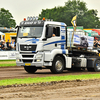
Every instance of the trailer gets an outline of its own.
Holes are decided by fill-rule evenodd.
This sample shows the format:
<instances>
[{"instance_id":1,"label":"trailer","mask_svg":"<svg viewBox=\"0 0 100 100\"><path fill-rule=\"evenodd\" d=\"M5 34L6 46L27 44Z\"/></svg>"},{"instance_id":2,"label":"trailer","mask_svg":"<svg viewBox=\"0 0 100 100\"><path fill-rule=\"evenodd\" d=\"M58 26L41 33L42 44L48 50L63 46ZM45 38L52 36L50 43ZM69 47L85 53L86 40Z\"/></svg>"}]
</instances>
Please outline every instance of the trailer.
<instances>
[{"instance_id":1,"label":"trailer","mask_svg":"<svg viewBox=\"0 0 100 100\"><path fill-rule=\"evenodd\" d=\"M15 27L17 28L17 39L16 48L17 52L16 53L16 62L17 66L24 66L24 69L29 73L35 73L38 69L42 69L47 68L45 69L50 69L52 73L58 74L63 72L63 70L76 70L83 69L87 68L88 71L100 71L100 55L98 50L93 50L93 46L94 38L87 35L85 32L81 31L68 30L66 24L62 22L48 21L46 21L43 17L43 20L39 20L31 17L30 19L28 16L27 20L25 19L21 22L19 26Z\"/></svg>"}]
</instances>

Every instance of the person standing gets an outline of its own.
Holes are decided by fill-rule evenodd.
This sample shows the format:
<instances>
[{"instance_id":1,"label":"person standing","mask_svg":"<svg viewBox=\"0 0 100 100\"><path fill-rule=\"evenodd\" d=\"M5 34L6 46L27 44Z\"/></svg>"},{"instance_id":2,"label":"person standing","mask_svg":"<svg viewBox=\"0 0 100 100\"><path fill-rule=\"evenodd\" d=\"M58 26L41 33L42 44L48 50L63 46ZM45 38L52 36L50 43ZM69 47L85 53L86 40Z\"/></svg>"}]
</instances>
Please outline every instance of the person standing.
<instances>
[{"instance_id":1,"label":"person standing","mask_svg":"<svg viewBox=\"0 0 100 100\"><path fill-rule=\"evenodd\" d=\"M4 39L4 43L5 51L7 49L7 45L5 40Z\"/></svg>"},{"instance_id":2,"label":"person standing","mask_svg":"<svg viewBox=\"0 0 100 100\"><path fill-rule=\"evenodd\" d=\"M0 40L0 52L1 50L1 38Z\"/></svg>"},{"instance_id":3,"label":"person standing","mask_svg":"<svg viewBox=\"0 0 100 100\"><path fill-rule=\"evenodd\" d=\"M98 49L100 49L100 39L98 42Z\"/></svg>"},{"instance_id":4,"label":"person standing","mask_svg":"<svg viewBox=\"0 0 100 100\"><path fill-rule=\"evenodd\" d=\"M1 51L5 51L6 49L5 44L4 46L5 42L3 40L1 43Z\"/></svg>"},{"instance_id":5,"label":"person standing","mask_svg":"<svg viewBox=\"0 0 100 100\"><path fill-rule=\"evenodd\" d=\"M94 43L94 48L97 49L98 45L98 40L95 40Z\"/></svg>"},{"instance_id":6,"label":"person standing","mask_svg":"<svg viewBox=\"0 0 100 100\"><path fill-rule=\"evenodd\" d=\"M7 42L6 41L7 49L7 50L11 50L11 45L9 41L9 38Z\"/></svg>"},{"instance_id":7,"label":"person standing","mask_svg":"<svg viewBox=\"0 0 100 100\"><path fill-rule=\"evenodd\" d=\"M16 40L12 39L11 46L11 50L14 51L15 49L15 42L14 41Z\"/></svg>"}]
</instances>

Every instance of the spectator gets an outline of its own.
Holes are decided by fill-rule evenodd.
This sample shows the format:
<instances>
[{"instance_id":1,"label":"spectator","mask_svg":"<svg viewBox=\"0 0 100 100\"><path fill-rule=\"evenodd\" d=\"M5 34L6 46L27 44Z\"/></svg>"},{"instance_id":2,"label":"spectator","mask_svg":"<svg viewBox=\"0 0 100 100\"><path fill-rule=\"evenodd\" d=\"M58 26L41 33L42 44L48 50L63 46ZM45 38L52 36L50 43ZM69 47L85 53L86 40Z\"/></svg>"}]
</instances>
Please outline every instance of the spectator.
<instances>
[{"instance_id":1,"label":"spectator","mask_svg":"<svg viewBox=\"0 0 100 100\"><path fill-rule=\"evenodd\" d=\"M6 48L4 44L6 43L3 41L1 43L1 51L4 51Z\"/></svg>"},{"instance_id":2,"label":"spectator","mask_svg":"<svg viewBox=\"0 0 100 100\"><path fill-rule=\"evenodd\" d=\"M6 41L7 49L7 50L11 50L11 45L9 41L9 38L7 42Z\"/></svg>"},{"instance_id":3,"label":"spectator","mask_svg":"<svg viewBox=\"0 0 100 100\"><path fill-rule=\"evenodd\" d=\"M1 38L0 40L0 51L1 49Z\"/></svg>"},{"instance_id":4,"label":"spectator","mask_svg":"<svg viewBox=\"0 0 100 100\"><path fill-rule=\"evenodd\" d=\"M15 42L14 41L16 40L12 39L11 46L11 50L14 51L15 49Z\"/></svg>"},{"instance_id":5,"label":"spectator","mask_svg":"<svg viewBox=\"0 0 100 100\"><path fill-rule=\"evenodd\" d=\"M100 39L98 42L98 49L100 49Z\"/></svg>"},{"instance_id":6,"label":"spectator","mask_svg":"<svg viewBox=\"0 0 100 100\"><path fill-rule=\"evenodd\" d=\"M98 46L98 40L94 40L94 48L97 48Z\"/></svg>"},{"instance_id":7,"label":"spectator","mask_svg":"<svg viewBox=\"0 0 100 100\"><path fill-rule=\"evenodd\" d=\"M5 39L4 42L5 49L7 49L7 45Z\"/></svg>"}]
</instances>

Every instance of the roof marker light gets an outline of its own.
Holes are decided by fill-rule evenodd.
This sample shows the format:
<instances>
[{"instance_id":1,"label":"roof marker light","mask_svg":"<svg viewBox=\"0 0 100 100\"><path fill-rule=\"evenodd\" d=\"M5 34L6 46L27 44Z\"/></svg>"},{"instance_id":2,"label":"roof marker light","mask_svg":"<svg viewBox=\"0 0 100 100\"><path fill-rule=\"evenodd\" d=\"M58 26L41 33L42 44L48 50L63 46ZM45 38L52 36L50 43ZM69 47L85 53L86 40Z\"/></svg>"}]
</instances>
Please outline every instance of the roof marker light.
<instances>
[{"instance_id":1,"label":"roof marker light","mask_svg":"<svg viewBox=\"0 0 100 100\"><path fill-rule=\"evenodd\" d=\"M43 17L43 21L45 21L45 17Z\"/></svg>"},{"instance_id":2,"label":"roof marker light","mask_svg":"<svg viewBox=\"0 0 100 100\"><path fill-rule=\"evenodd\" d=\"M24 18L24 21L26 21L26 18Z\"/></svg>"}]
</instances>

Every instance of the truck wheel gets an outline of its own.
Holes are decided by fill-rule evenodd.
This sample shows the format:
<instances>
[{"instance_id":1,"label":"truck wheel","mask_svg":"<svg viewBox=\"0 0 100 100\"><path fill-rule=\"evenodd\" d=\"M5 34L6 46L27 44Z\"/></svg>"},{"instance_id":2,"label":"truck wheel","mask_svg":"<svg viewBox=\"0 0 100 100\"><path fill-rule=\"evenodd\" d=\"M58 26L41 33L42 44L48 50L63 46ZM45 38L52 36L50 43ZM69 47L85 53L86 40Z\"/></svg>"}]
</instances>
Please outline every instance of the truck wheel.
<instances>
[{"instance_id":1,"label":"truck wheel","mask_svg":"<svg viewBox=\"0 0 100 100\"><path fill-rule=\"evenodd\" d=\"M34 66L24 66L25 71L29 73L35 73L37 70L38 69Z\"/></svg>"},{"instance_id":2,"label":"truck wheel","mask_svg":"<svg viewBox=\"0 0 100 100\"><path fill-rule=\"evenodd\" d=\"M100 59L97 59L95 62L94 66L94 70L95 72L99 72L100 70Z\"/></svg>"},{"instance_id":3,"label":"truck wheel","mask_svg":"<svg viewBox=\"0 0 100 100\"><path fill-rule=\"evenodd\" d=\"M64 61L62 57L58 56L56 58L55 56L51 69L50 67L51 72L55 74L62 73L64 68Z\"/></svg>"},{"instance_id":4,"label":"truck wheel","mask_svg":"<svg viewBox=\"0 0 100 100\"><path fill-rule=\"evenodd\" d=\"M100 59L96 59L94 64L93 68L87 68L88 71L92 71L99 72L100 70Z\"/></svg>"}]
</instances>

